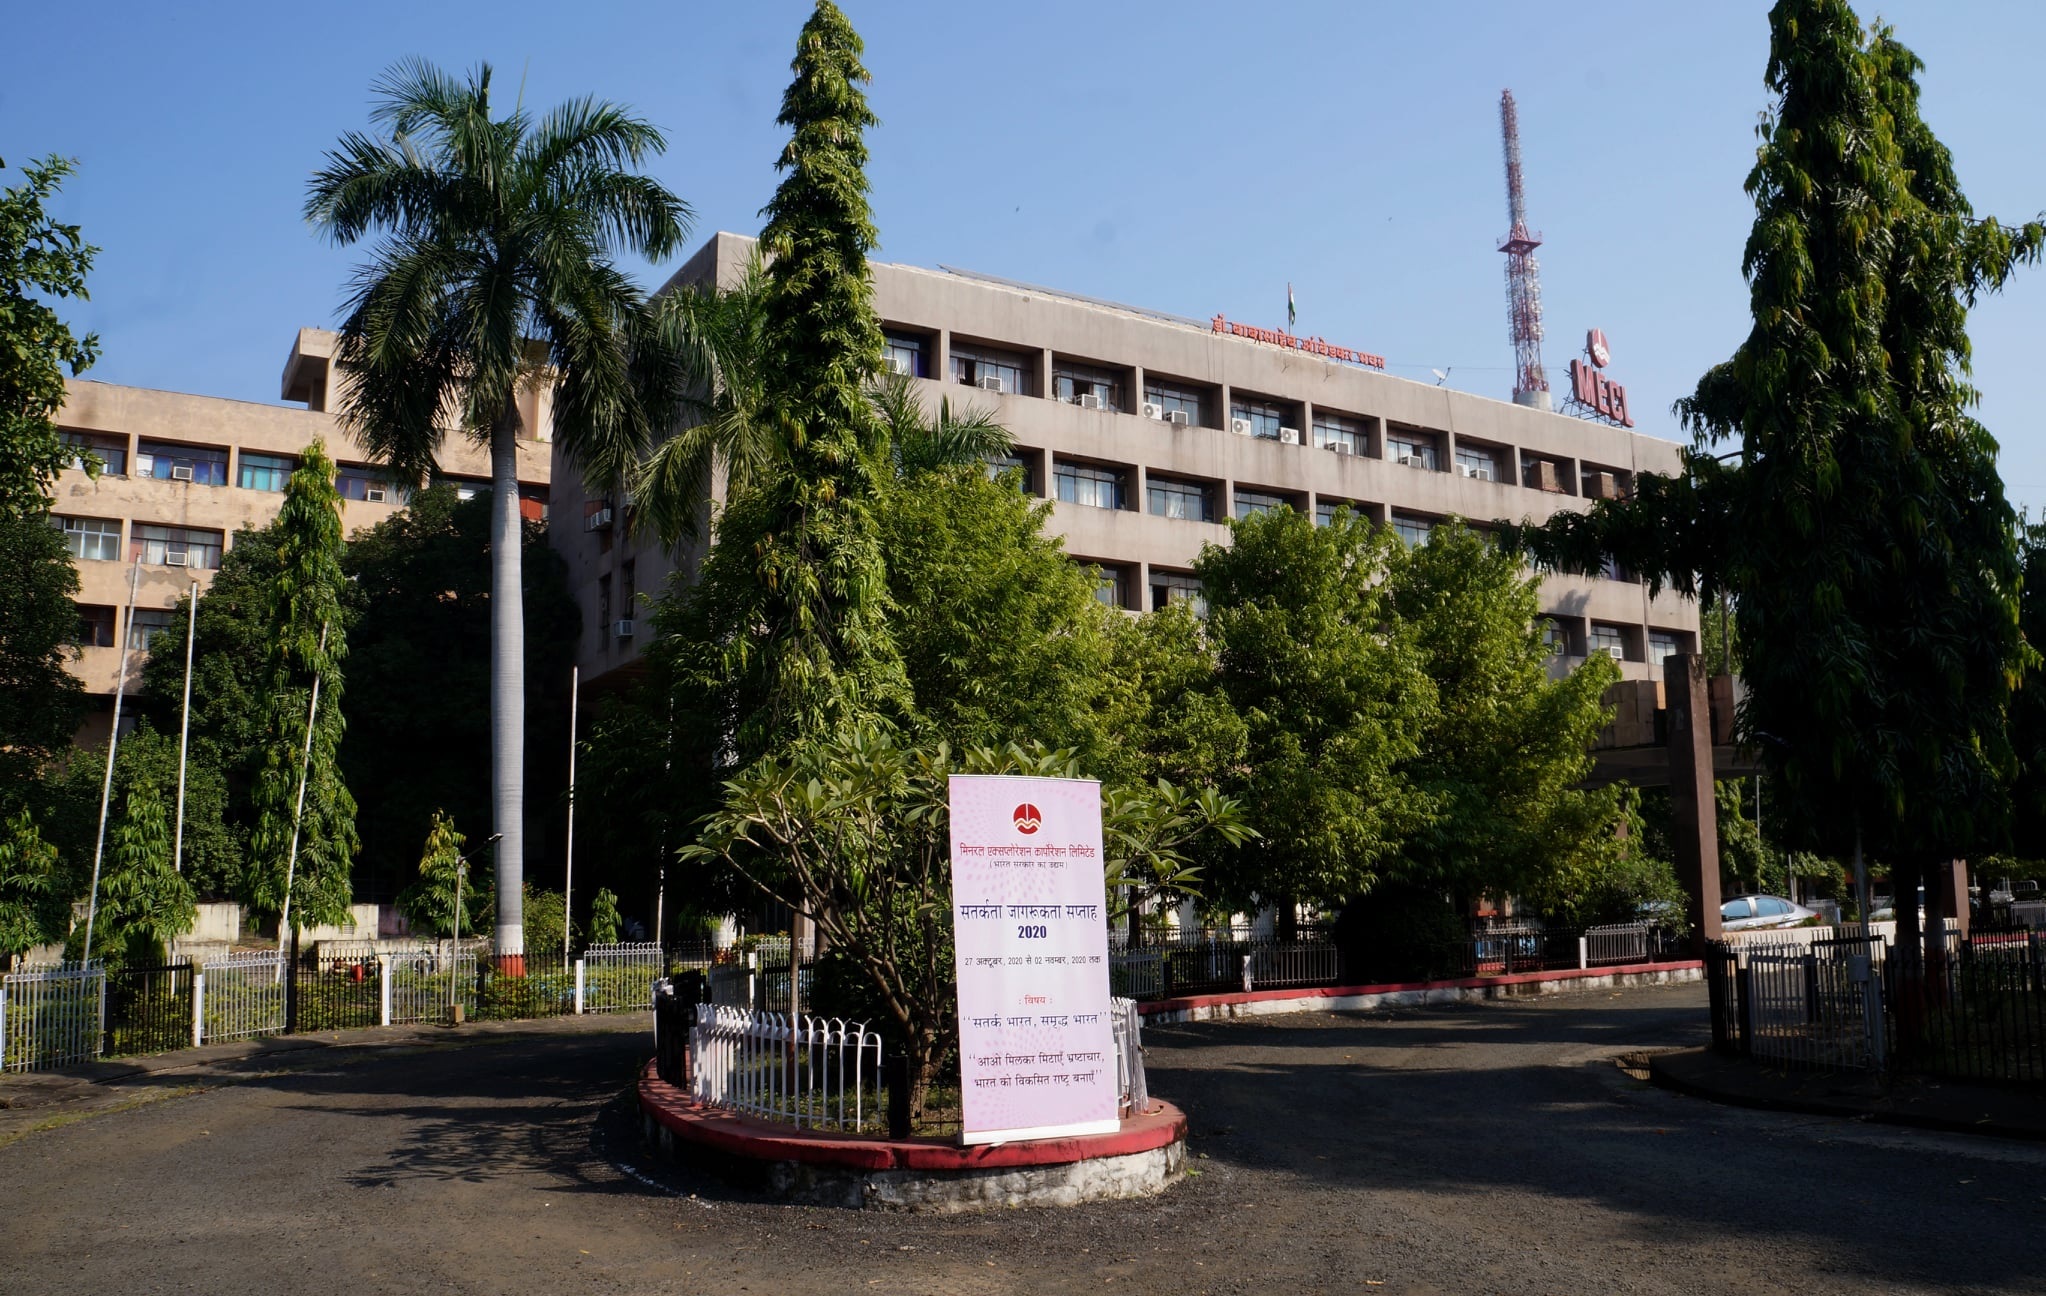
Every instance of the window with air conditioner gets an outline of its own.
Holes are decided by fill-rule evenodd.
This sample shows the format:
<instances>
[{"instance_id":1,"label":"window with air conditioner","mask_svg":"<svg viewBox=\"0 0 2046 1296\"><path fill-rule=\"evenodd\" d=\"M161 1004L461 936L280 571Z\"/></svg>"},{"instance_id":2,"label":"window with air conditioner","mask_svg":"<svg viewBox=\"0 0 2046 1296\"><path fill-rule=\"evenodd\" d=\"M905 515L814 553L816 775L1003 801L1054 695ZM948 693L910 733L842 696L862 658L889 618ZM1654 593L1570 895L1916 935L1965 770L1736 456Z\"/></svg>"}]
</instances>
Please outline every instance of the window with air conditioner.
<instances>
[{"instance_id":1,"label":"window with air conditioner","mask_svg":"<svg viewBox=\"0 0 2046 1296\"><path fill-rule=\"evenodd\" d=\"M1437 447L1433 437L1408 429L1388 430L1386 441L1386 458L1391 461L1412 467L1433 471L1437 466Z\"/></svg>"},{"instance_id":2,"label":"window with air conditioner","mask_svg":"<svg viewBox=\"0 0 2046 1296\"><path fill-rule=\"evenodd\" d=\"M1593 623L1589 632L1589 647L1592 652L1606 652L1616 661L1627 661L1626 636L1623 627Z\"/></svg>"},{"instance_id":3,"label":"window with air conditioner","mask_svg":"<svg viewBox=\"0 0 2046 1296\"><path fill-rule=\"evenodd\" d=\"M1031 395L1028 376L1031 368L1028 358L1018 354L997 351L965 344L955 344L951 353L952 380L958 383L992 393L1008 395Z\"/></svg>"},{"instance_id":4,"label":"window with air conditioner","mask_svg":"<svg viewBox=\"0 0 2046 1296\"><path fill-rule=\"evenodd\" d=\"M1089 365L1061 357L1054 360L1052 381L1054 398L1065 403L1076 404L1088 409L1118 412L1125 408L1123 397L1124 383L1123 375L1111 368Z\"/></svg>"},{"instance_id":5,"label":"window with air conditioner","mask_svg":"<svg viewBox=\"0 0 2046 1296\"><path fill-rule=\"evenodd\" d=\"M366 466L343 464L336 469L336 491L344 499L367 502L371 500L370 491L385 492L389 486L389 480L382 471Z\"/></svg>"},{"instance_id":6,"label":"window with air conditioner","mask_svg":"<svg viewBox=\"0 0 2046 1296\"><path fill-rule=\"evenodd\" d=\"M889 372L911 377L928 377L927 344L923 337L891 330L884 330L884 364Z\"/></svg>"},{"instance_id":7,"label":"window with air conditioner","mask_svg":"<svg viewBox=\"0 0 2046 1296\"><path fill-rule=\"evenodd\" d=\"M1157 407L1161 418L1181 426L1207 426L1205 418L1206 396L1203 390L1190 384L1179 383L1164 379L1153 378L1147 375L1144 393L1146 404Z\"/></svg>"},{"instance_id":8,"label":"window with air conditioner","mask_svg":"<svg viewBox=\"0 0 2046 1296\"><path fill-rule=\"evenodd\" d=\"M387 500L387 489L382 487L370 487L365 490L365 502L372 502L381 503Z\"/></svg>"},{"instance_id":9,"label":"window with air conditioner","mask_svg":"<svg viewBox=\"0 0 2046 1296\"><path fill-rule=\"evenodd\" d=\"M1317 410L1313 422L1314 444L1340 453L1360 454L1365 452L1368 442L1368 435L1363 422L1346 416Z\"/></svg>"},{"instance_id":10,"label":"window with air conditioner","mask_svg":"<svg viewBox=\"0 0 2046 1296\"><path fill-rule=\"evenodd\" d=\"M223 536L221 531L137 523L132 528L129 546L129 561L138 561L146 565L185 567L211 570L218 567L223 547Z\"/></svg>"},{"instance_id":11,"label":"window with air conditioner","mask_svg":"<svg viewBox=\"0 0 2046 1296\"><path fill-rule=\"evenodd\" d=\"M175 442L146 441L139 442L136 459L137 475L158 480L186 482L210 486L226 486L229 454L226 450Z\"/></svg>"},{"instance_id":12,"label":"window with air conditioner","mask_svg":"<svg viewBox=\"0 0 2046 1296\"><path fill-rule=\"evenodd\" d=\"M1278 441L1283 439L1283 429L1297 426L1297 409L1282 403L1243 395L1232 400L1231 409L1231 428L1257 438Z\"/></svg>"},{"instance_id":13,"label":"window with air conditioner","mask_svg":"<svg viewBox=\"0 0 2046 1296\"><path fill-rule=\"evenodd\" d=\"M1464 477L1484 481L1498 481L1499 459L1497 453L1489 448L1459 443L1456 449L1456 463L1459 474Z\"/></svg>"}]
</instances>

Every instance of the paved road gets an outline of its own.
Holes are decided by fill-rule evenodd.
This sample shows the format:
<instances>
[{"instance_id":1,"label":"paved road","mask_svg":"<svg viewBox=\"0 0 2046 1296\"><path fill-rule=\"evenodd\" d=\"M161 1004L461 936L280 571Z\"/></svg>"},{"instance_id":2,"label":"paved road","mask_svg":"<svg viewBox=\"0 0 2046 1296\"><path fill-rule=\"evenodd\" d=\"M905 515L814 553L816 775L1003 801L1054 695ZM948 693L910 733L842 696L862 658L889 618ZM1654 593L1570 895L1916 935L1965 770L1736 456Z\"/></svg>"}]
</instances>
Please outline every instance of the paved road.
<instances>
[{"instance_id":1,"label":"paved road","mask_svg":"<svg viewBox=\"0 0 2046 1296\"><path fill-rule=\"evenodd\" d=\"M1149 1031L1153 1090L1182 1102L1191 1118L1198 1175L1157 1200L985 1217L902 1217L767 1206L693 1175L640 1164L620 1094L646 1047L639 1030L537 1035L467 1047L320 1053L297 1070L74 1122L0 1148L0 1293L568 1292L937 1293L1029 1292L1466 1293L2046 1292L2046 1147L1730 1110L1648 1089L1610 1065L1617 1051L1696 1041L1703 991L1682 987L1381 1016L1300 1016Z\"/></svg>"}]
</instances>

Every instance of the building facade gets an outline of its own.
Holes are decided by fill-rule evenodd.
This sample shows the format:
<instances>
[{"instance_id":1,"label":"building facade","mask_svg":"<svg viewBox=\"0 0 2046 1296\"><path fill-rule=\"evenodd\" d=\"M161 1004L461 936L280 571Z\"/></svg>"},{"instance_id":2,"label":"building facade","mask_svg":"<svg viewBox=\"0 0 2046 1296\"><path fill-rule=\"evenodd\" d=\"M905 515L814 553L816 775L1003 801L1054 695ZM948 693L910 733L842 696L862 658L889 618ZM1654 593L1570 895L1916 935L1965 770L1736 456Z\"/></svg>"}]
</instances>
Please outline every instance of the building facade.
<instances>
[{"instance_id":1,"label":"building facade","mask_svg":"<svg viewBox=\"0 0 2046 1296\"><path fill-rule=\"evenodd\" d=\"M1074 559L1100 569L1102 600L1135 613L1201 596L1190 567L1205 543L1228 543L1227 520L1285 506L1322 519L1347 506L1415 544L1451 515L1477 525L1535 520L1629 492L1636 473L1678 471L1679 446L1635 431L1393 377L1329 350L1215 320L1194 321L962 272L873 263L874 304L885 328L888 366L915 378L930 409L942 398L988 410L1013 436L1025 490L1054 503L1049 525ZM674 554L626 534L623 500L591 495L558 463L550 535L567 560L586 628L578 654L586 684L633 664L645 639L639 614L680 563L686 570L700 555L693 547ZM1546 576L1540 596L1562 672L1597 650L1611 654L1629 679L1659 679L1664 656L1697 649L1697 605L1612 569L1603 577ZM719 232L672 278L670 288L737 283L753 250L752 239Z\"/></svg>"},{"instance_id":2,"label":"building facade","mask_svg":"<svg viewBox=\"0 0 2046 1296\"><path fill-rule=\"evenodd\" d=\"M73 380L57 421L67 442L95 454L106 465L96 480L77 466L60 473L51 512L77 563L83 632L74 669L98 704L79 740L100 741L107 734L112 696L124 667L133 687L152 637L171 622L178 601L195 585L203 591L242 528L259 528L274 520L300 454L317 438L336 462L345 526L351 533L375 525L403 507L407 494L379 472L332 411L334 333L303 328L287 357L279 396L301 408ZM545 519L551 470L551 400L540 392L527 398L518 466L523 512L535 520ZM445 477L464 491L490 488L488 452L457 433L448 437L438 458Z\"/></svg>"}]
</instances>

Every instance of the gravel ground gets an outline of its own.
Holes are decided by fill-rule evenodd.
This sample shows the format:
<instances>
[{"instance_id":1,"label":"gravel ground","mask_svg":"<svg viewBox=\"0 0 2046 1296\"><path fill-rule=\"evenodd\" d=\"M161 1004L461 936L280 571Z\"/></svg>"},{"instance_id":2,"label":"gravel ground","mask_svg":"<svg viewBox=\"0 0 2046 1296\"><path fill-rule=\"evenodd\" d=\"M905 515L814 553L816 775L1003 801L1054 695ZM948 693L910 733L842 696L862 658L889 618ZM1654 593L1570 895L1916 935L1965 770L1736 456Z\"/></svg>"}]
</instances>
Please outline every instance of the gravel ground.
<instances>
[{"instance_id":1,"label":"gravel ground","mask_svg":"<svg viewBox=\"0 0 2046 1296\"><path fill-rule=\"evenodd\" d=\"M1623 1050L1699 1043L1704 991L1687 986L1382 1015L1307 1015L1149 1030L1151 1087L1189 1112L1195 1175L1159 1199L977 1217L909 1217L775 1206L641 1158L623 1090L647 1049L641 1018L607 1031L313 1056L299 1069L77 1121L0 1147L0 1293L556 1292L953 1293L1105 1291L1199 1293L2046 1292L2046 1147L1727 1109L1646 1088L1611 1064Z\"/></svg>"}]
</instances>

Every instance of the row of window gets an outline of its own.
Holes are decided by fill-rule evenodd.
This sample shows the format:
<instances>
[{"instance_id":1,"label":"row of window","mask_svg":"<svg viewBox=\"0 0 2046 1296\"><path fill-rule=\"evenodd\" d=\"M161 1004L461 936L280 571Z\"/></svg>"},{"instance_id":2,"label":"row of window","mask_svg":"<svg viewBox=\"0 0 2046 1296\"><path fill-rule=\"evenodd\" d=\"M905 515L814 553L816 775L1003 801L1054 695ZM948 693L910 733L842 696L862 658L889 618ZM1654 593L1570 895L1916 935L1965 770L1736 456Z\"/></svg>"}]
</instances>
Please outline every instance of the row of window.
<instances>
[{"instance_id":1,"label":"row of window","mask_svg":"<svg viewBox=\"0 0 2046 1296\"><path fill-rule=\"evenodd\" d=\"M181 566L210 570L218 567L223 549L223 534L220 530L187 528L137 522L131 528L125 561L154 565ZM53 519L64 535L66 546L74 558L83 561L113 561L121 559L122 522L117 519L59 516Z\"/></svg>"},{"instance_id":2,"label":"row of window","mask_svg":"<svg viewBox=\"0 0 2046 1296\"><path fill-rule=\"evenodd\" d=\"M116 646L116 609L110 606L81 604L77 606L79 623L74 642L77 646L110 648ZM176 612L169 609L135 608L129 617L126 648L138 650L148 650L155 638L175 622Z\"/></svg>"},{"instance_id":3,"label":"row of window","mask_svg":"<svg viewBox=\"0 0 2046 1296\"><path fill-rule=\"evenodd\" d=\"M187 481L197 485L224 486L228 483L229 453L223 449L177 443L143 440L135 446L133 477L171 481ZM295 457L244 451L235 459L235 484L241 489L283 494L298 463ZM65 431L62 439L74 449L73 468L84 469L86 451L99 458L106 475L130 476L126 438ZM342 465L337 470L337 491L343 498L379 503L406 493L392 485L386 473L368 466Z\"/></svg>"},{"instance_id":4,"label":"row of window","mask_svg":"<svg viewBox=\"0 0 2046 1296\"><path fill-rule=\"evenodd\" d=\"M948 380L1005 395L1037 396L1037 360L1029 354L956 341L950 352ZM1048 396L1058 401L1111 412L1133 412L1125 394L1128 372L1055 357L1051 363ZM1145 413L1163 421L1195 427L1219 426L1211 418L1216 390L1146 375L1141 397ZM1623 491L1622 474L1585 465L1579 482L1570 482L1569 460L1522 454L1521 484L1534 489L1614 499ZM1230 429L1260 440L1299 441L1300 406L1279 400L1232 392L1228 410ZM1439 433L1387 423L1383 451L1384 459L1429 471L1444 471ZM1353 455L1371 453L1366 420L1316 409L1306 438L1311 446ZM1495 447L1458 442L1452 468L1463 476L1486 481L1511 482L1510 453ZM893 371L919 377L931 377L928 338L889 330L885 335L887 362Z\"/></svg>"}]
</instances>

